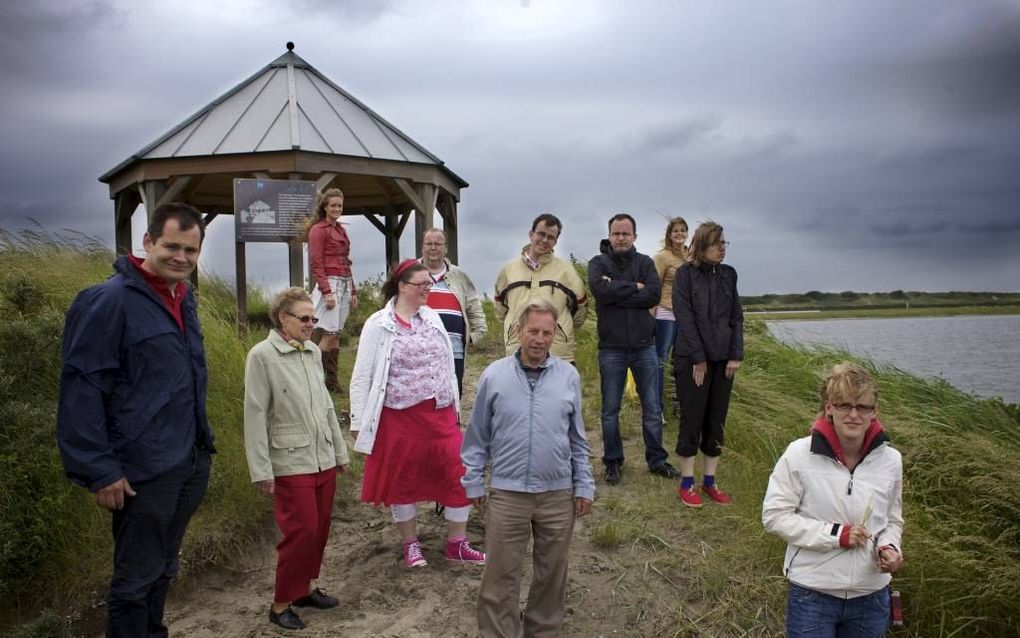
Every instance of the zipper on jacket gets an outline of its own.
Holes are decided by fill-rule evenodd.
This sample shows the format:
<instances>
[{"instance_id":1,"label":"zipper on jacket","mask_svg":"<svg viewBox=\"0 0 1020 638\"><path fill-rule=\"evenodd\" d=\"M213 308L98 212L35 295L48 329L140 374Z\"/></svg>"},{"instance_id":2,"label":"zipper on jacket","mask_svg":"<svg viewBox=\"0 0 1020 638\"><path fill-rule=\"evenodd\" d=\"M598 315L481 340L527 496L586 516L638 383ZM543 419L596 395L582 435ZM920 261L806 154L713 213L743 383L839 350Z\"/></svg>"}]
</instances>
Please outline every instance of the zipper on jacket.
<instances>
[{"instance_id":1,"label":"zipper on jacket","mask_svg":"<svg viewBox=\"0 0 1020 638\"><path fill-rule=\"evenodd\" d=\"M314 405L314 392L309 392L309 403L310 411L313 417L313 424L316 431L312 433L311 437L314 442L314 447L315 461L319 472L323 471L320 461L318 450L319 445L317 436L318 424L314 420L317 417ZM315 388L309 376L306 357L304 356L305 350L298 350L297 353L302 363L302 367L305 374L309 389Z\"/></svg>"},{"instance_id":2,"label":"zipper on jacket","mask_svg":"<svg viewBox=\"0 0 1020 638\"><path fill-rule=\"evenodd\" d=\"M847 495L851 495L853 486L854 474L852 470L850 472L850 476L849 481L847 487Z\"/></svg>"}]
</instances>

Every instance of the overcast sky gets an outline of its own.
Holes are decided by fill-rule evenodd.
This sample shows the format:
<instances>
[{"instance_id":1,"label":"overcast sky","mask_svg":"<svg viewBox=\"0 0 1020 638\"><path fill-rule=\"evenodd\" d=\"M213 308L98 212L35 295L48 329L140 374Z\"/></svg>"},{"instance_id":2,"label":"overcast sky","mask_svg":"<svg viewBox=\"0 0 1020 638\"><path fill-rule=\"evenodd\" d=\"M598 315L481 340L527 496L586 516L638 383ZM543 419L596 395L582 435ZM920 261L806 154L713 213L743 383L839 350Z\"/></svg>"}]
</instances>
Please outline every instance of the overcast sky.
<instances>
[{"instance_id":1,"label":"overcast sky","mask_svg":"<svg viewBox=\"0 0 1020 638\"><path fill-rule=\"evenodd\" d=\"M490 291L498 268L524 245L530 221L539 212L555 212L566 225L556 253L590 258L612 213L629 212L638 220L639 250L657 251L668 215L719 221L732 243L727 260L738 269L742 294L814 290L1020 290L1020 2L1000 0L946 2L903 0L806 1L402 0L99 2L41 1L0 3L0 86L0 225L11 230L35 220L51 229L74 228L113 244L113 209L107 188L96 178L286 51L283 43L293 39L296 53L440 158L469 183L460 203L461 263L482 290ZM358 279L383 271L383 236L362 219L353 218L350 228ZM273 289L287 280L285 248L265 245L249 249L249 275ZM213 221L202 266L233 279L232 219ZM144 213L135 214L135 244L140 244ZM414 244L409 230L402 244L405 255Z\"/></svg>"}]
</instances>

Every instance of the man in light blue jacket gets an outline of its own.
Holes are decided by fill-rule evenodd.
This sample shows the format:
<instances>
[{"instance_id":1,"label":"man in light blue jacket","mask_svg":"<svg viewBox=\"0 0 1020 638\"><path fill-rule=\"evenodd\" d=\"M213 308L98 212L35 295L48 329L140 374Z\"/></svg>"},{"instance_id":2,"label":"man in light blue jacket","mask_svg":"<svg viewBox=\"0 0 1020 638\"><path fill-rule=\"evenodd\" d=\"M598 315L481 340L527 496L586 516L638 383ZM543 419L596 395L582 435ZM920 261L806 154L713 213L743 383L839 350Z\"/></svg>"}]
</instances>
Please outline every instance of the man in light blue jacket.
<instances>
[{"instance_id":1,"label":"man in light blue jacket","mask_svg":"<svg viewBox=\"0 0 1020 638\"><path fill-rule=\"evenodd\" d=\"M468 496L478 508L488 505L486 524L486 565L480 589L477 613L479 637L521 636L521 615L518 607L521 567L530 536L534 534L533 579L523 617L525 637L560 636L565 604L569 547L575 518L590 513L595 487L583 422L579 374L572 365L548 354L556 333L557 310L545 299L534 299L525 305L517 323L520 346L516 353L492 363L481 376L469 426L464 438L462 458L466 471L462 481ZM487 463L491 463L491 489L487 497L483 474Z\"/></svg>"}]
</instances>

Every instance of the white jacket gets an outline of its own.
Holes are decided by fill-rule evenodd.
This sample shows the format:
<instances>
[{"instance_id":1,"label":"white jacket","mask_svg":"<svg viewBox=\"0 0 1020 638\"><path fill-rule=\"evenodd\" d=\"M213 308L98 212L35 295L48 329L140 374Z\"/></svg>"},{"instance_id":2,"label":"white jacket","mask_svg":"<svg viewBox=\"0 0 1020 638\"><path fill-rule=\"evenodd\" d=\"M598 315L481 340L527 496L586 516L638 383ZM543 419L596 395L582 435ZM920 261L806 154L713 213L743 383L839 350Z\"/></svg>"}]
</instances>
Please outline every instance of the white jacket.
<instances>
[{"instance_id":1,"label":"white jacket","mask_svg":"<svg viewBox=\"0 0 1020 638\"><path fill-rule=\"evenodd\" d=\"M354 450L371 455L384 400L393 343L397 328L393 315L393 298L382 309L372 314L364 324L360 336L357 355L350 382L350 414L351 432L358 432ZM448 367L456 410L459 414L459 392L456 379L454 361L448 335L438 314L428 306L421 306L418 311L419 316L446 335L448 347L446 361L437 361L434 365L444 365Z\"/></svg>"},{"instance_id":2,"label":"white jacket","mask_svg":"<svg viewBox=\"0 0 1020 638\"><path fill-rule=\"evenodd\" d=\"M788 541L783 572L791 582L810 589L842 598L852 598L873 593L888 585L891 575L879 571L876 561L877 548L892 544L902 553L902 462L900 453L888 445L886 436L881 433L852 473L832 455L831 448L820 431L792 442L778 461L771 475L763 504L762 520L766 530ZM843 549L838 542L844 523L859 524L863 523L874 538L861 548ZM870 517L864 518L870 502Z\"/></svg>"}]
</instances>

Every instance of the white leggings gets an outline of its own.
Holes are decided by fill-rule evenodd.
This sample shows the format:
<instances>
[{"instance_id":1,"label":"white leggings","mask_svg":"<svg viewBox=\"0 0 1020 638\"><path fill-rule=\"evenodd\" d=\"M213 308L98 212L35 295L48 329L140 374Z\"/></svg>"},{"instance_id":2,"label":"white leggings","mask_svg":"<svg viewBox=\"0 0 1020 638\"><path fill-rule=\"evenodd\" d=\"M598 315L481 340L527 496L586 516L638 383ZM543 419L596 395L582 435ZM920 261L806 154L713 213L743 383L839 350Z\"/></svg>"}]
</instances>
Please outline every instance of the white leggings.
<instances>
[{"instance_id":1,"label":"white leggings","mask_svg":"<svg viewBox=\"0 0 1020 638\"><path fill-rule=\"evenodd\" d=\"M391 506L392 515L394 522L399 523L413 520L417 514L417 504L396 504ZM444 516L447 521L459 523L466 522L469 517L471 505L460 507L445 507L444 512Z\"/></svg>"}]
</instances>

